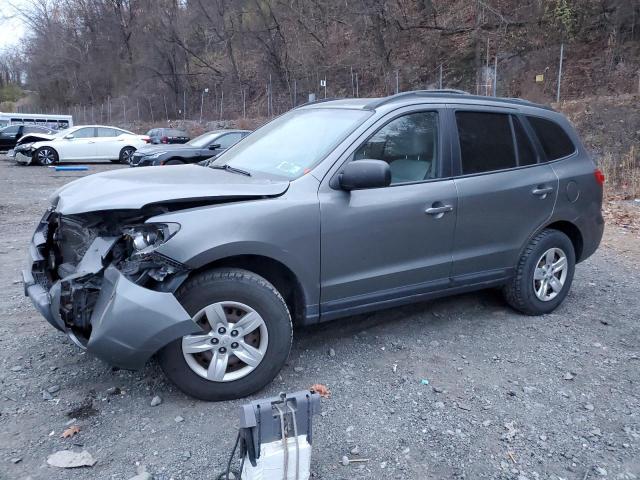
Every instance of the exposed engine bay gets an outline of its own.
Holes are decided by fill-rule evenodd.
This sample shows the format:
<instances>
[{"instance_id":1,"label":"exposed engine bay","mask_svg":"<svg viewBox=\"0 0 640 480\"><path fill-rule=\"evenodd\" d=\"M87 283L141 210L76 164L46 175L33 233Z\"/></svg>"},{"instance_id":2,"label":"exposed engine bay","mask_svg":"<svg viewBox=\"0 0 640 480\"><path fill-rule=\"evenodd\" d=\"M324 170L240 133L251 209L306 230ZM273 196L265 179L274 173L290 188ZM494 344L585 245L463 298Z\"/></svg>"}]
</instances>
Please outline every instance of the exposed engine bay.
<instances>
[{"instance_id":1,"label":"exposed engine bay","mask_svg":"<svg viewBox=\"0 0 640 480\"><path fill-rule=\"evenodd\" d=\"M169 239L180 228L174 224L144 224L145 219L167 212L168 208L156 206L148 209L84 213L73 215L62 215L50 210L42 220L39 230L43 235L45 242L39 249L44 260L33 264L32 274L37 283L47 290L57 283L60 289L58 310L60 318L67 329L71 330L80 343L86 343L92 331L91 319L97 299L103 286L104 269L109 266L114 267L129 280L137 285L154 291L171 292L185 279L188 273L187 267L154 251L156 246Z\"/></svg>"}]
</instances>

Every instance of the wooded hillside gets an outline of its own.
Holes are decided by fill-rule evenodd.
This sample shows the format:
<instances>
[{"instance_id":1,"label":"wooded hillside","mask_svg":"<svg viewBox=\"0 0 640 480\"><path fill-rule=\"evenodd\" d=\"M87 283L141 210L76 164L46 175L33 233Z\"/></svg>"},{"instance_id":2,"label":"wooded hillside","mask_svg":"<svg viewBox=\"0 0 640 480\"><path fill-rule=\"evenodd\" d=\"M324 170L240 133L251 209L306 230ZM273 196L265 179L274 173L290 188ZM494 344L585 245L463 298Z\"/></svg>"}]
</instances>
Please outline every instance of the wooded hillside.
<instances>
[{"instance_id":1,"label":"wooded hillside","mask_svg":"<svg viewBox=\"0 0 640 480\"><path fill-rule=\"evenodd\" d=\"M640 0L633 0L222 0L37 0L19 12L30 30L21 51L5 54L0 70L4 83L24 79L26 88L38 92L41 107L60 109L75 105L100 105L110 98L121 97L174 117L186 106L189 112L199 109L203 100L208 116L224 107L224 113L240 115L244 98L248 116L275 114L304 101L311 92L324 97L321 81L326 78L327 96L378 96L415 88L439 87L441 67L443 87L491 94L494 69L497 73L497 94L546 101L555 100L560 44L564 43L565 58L562 85L562 98L575 98L585 95L638 92L639 85L640 49Z\"/></svg>"}]
</instances>

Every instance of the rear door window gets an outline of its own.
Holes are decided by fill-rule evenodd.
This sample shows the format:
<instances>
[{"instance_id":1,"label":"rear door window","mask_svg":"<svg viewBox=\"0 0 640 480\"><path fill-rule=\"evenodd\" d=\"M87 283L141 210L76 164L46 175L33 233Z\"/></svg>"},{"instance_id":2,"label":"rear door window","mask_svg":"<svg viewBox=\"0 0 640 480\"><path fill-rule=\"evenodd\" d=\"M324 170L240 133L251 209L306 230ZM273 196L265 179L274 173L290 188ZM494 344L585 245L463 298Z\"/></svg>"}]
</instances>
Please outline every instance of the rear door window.
<instances>
[{"instance_id":1,"label":"rear door window","mask_svg":"<svg viewBox=\"0 0 640 480\"><path fill-rule=\"evenodd\" d=\"M97 136L100 137L115 137L123 133L113 128L99 127L97 129Z\"/></svg>"},{"instance_id":2,"label":"rear door window","mask_svg":"<svg viewBox=\"0 0 640 480\"><path fill-rule=\"evenodd\" d=\"M507 169L516 167L517 163L511 126L510 115L501 113L467 111L469 112L459 111L455 113L460 145L462 175Z\"/></svg>"},{"instance_id":3,"label":"rear door window","mask_svg":"<svg viewBox=\"0 0 640 480\"><path fill-rule=\"evenodd\" d=\"M526 117L539 140L548 161L554 160L568 156L575 152L576 148L572 141L563 129L557 123L543 118L531 116Z\"/></svg>"}]
</instances>

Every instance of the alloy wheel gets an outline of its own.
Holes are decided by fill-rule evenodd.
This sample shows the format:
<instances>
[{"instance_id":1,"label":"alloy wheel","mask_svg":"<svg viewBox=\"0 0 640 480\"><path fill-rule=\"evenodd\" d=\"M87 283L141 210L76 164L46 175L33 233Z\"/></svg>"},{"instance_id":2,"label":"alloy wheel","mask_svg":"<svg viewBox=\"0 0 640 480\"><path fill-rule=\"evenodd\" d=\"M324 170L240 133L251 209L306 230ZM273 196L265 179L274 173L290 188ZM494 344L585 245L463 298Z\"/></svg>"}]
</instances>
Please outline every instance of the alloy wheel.
<instances>
[{"instance_id":1,"label":"alloy wheel","mask_svg":"<svg viewBox=\"0 0 640 480\"><path fill-rule=\"evenodd\" d=\"M554 247L546 251L539 259L534 270L533 281L533 286L536 297L543 302L549 301L556 297L563 289L568 273L568 262L566 254L562 249Z\"/></svg>"},{"instance_id":2,"label":"alloy wheel","mask_svg":"<svg viewBox=\"0 0 640 480\"><path fill-rule=\"evenodd\" d=\"M222 301L209 305L198 312L192 319L203 329L203 333L184 336L182 340L182 351L185 359L191 370L201 377L214 382L227 382L237 380L246 376L255 370L264 358L268 345L268 332L264 320L257 311L245 304L231 301Z\"/></svg>"},{"instance_id":3,"label":"alloy wheel","mask_svg":"<svg viewBox=\"0 0 640 480\"><path fill-rule=\"evenodd\" d=\"M130 165L134 154L136 150L129 148L122 150L122 161L125 163Z\"/></svg>"},{"instance_id":4,"label":"alloy wheel","mask_svg":"<svg viewBox=\"0 0 640 480\"><path fill-rule=\"evenodd\" d=\"M41 148L37 153L38 161L39 161L41 165L50 165L54 163L55 163L55 156L54 151L48 148Z\"/></svg>"}]
</instances>

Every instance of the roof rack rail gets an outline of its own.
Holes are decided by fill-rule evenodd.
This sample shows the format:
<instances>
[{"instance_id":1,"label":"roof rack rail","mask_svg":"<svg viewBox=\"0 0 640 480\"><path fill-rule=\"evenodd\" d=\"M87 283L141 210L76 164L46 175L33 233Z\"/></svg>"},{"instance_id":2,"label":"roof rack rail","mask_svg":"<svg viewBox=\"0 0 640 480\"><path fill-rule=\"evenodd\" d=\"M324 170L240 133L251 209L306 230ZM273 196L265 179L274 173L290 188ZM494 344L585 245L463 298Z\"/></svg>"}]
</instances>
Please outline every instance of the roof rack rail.
<instances>
[{"instance_id":1,"label":"roof rack rail","mask_svg":"<svg viewBox=\"0 0 640 480\"><path fill-rule=\"evenodd\" d=\"M298 108L316 104L339 100L342 98L334 97L328 97L330 98L326 98L318 99L300 104L295 106L294 108Z\"/></svg>"},{"instance_id":2,"label":"roof rack rail","mask_svg":"<svg viewBox=\"0 0 640 480\"><path fill-rule=\"evenodd\" d=\"M469 95L469 92L453 89L425 89L423 90L416 90L398 93L397 94L377 99L367 105L366 108L374 109L384 104L397 100L395 99L411 96L428 96L451 95Z\"/></svg>"},{"instance_id":3,"label":"roof rack rail","mask_svg":"<svg viewBox=\"0 0 640 480\"><path fill-rule=\"evenodd\" d=\"M463 100L468 100L472 101L477 100L488 101L500 103L535 107L549 110L553 110L551 107L535 103L525 99L504 97L494 97L475 95L465 91L452 89L434 89L430 90L419 90L403 92L383 98L375 99L364 107L370 109L375 109L381 106L394 101L400 98L411 97L425 97L438 98L444 96L465 96Z\"/></svg>"}]
</instances>

